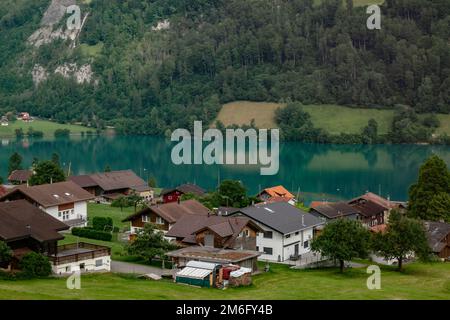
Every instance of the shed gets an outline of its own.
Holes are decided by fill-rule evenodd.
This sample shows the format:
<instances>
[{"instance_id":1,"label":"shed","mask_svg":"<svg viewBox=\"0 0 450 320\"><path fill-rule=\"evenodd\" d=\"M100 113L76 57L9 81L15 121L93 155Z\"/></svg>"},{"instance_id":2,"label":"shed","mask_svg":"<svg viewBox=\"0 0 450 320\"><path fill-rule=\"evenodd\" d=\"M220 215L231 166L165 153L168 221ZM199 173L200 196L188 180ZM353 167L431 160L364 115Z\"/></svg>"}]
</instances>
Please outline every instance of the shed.
<instances>
[{"instance_id":1,"label":"shed","mask_svg":"<svg viewBox=\"0 0 450 320\"><path fill-rule=\"evenodd\" d=\"M220 266L220 265L213 263L204 262L196 261L189 261L186 265L186 267L180 271L175 275L175 282L181 283L203 287L213 287L215 283L215 278L217 270Z\"/></svg>"}]
</instances>

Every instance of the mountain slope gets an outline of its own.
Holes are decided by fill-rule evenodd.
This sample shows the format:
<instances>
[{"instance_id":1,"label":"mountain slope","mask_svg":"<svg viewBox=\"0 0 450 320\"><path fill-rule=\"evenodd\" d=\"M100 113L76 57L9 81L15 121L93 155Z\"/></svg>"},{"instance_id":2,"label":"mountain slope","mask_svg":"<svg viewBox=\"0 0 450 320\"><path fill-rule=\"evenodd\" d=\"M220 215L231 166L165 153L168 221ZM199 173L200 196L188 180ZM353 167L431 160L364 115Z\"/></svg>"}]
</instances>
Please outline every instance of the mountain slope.
<instances>
[{"instance_id":1,"label":"mountain slope","mask_svg":"<svg viewBox=\"0 0 450 320\"><path fill-rule=\"evenodd\" d=\"M37 115L62 121L78 121L99 126L114 125L123 133L162 134L171 129L192 126L193 119L200 119L208 123L214 120L222 103L238 100L275 101L290 99L307 104L330 104L380 106L410 105L418 112L450 112L450 3L446 0L388 0L383 7L382 30L367 30L365 9L343 5L341 0L325 0L316 6L313 0L196 0L192 1L172 0L105 0L75 1L81 6L84 23L81 32L73 37L65 33L67 14L52 23L52 32L60 30L49 42L43 41L37 46L34 34L45 26L45 17L52 5L68 5L76 0L37 0L30 6L27 1L5 0L0 5L0 77L0 111L27 110Z\"/></svg>"}]
</instances>

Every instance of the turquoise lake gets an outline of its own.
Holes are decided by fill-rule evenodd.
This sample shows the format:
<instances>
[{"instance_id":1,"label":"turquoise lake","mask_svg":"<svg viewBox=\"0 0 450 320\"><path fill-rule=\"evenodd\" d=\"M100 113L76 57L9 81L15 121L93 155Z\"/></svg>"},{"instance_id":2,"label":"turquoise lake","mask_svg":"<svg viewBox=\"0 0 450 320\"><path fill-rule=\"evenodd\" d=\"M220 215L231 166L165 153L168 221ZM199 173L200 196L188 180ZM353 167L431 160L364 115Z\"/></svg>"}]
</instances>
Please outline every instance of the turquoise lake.
<instances>
[{"instance_id":1,"label":"turquoise lake","mask_svg":"<svg viewBox=\"0 0 450 320\"><path fill-rule=\"evenodd\" d=\"M348 199L368 191L379 193L394 200L406 200L409 186L417 179L418 169L423 161L433 153L439 154L450 165L450 146L410 145L377 145L373 146L353 145L328 145L293 143L281 143L280 148L280 166L278 174L273 176L261 176L257 166L218 165L174 165L171 161L171 149L175 144L163 138L143 136L102 136L100 137L73 137L69 139L3 140L0 147L0 175L5 179L7 174L8 158L15 151L19 152L24 159L24 167L28 167L34 157L41 159L50 159L53 152L57 152L60 156L62 164L67 172L70 162L72 174L80 174L103 171L106 166L110 166L112 170L131 169L146 180L150 176L155 176L160 187L170 187L187 182L196 183L207 189L213 189L217 186L219 179L240 179L247 187L250 193L256 193L260 188L281 184L296 193L300 192L305 201L320 200Z\"/></svg>"}]
</instances>

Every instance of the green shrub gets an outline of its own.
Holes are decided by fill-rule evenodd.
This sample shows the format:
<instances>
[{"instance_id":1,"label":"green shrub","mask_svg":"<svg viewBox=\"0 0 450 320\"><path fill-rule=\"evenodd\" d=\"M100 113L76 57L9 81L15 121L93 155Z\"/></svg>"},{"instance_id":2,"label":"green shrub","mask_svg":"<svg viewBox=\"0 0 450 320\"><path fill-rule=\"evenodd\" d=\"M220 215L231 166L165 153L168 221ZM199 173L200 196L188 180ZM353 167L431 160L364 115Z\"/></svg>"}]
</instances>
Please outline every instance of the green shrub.
<instances>
[{"instance_id":1,"label":"green shrub","mask_svg":"<svg viewBox=\"0 0 450 320\"><path fill-rule=\"evenodd\" d=\"M112 239L112 234L108 232L101 231L86 227L87 228L72 228L72 234L80 237L92 239L106 241L111 241Z\"/></svg>"},{"instance_id":2,"label":"green shrub","mask_svg":"<svg viewBox=\"0 0 450 320\"><path fill-rule=\"evenodd\" d=\"M9 247L5 242L1 241L0 242L0 267L6 268L9 264L13 256L12 250Z\"/></svg>"},{"instance_id":3,"label":"green shrub","mask_svg":"<svg viewBox=\"0 0 450 320\"><path fill-rule=\"evenodd\" d=\"M108 231L113 230L113 221L111 217L94 217L93 220L93 229L100 231Z\"/></svg>"},{"instance_id":4,"label":"green shrub","mask_svg":"<svg viewBox=\"0 0 450 320\"><path fill-rule=\"evenodd\" d=\"M45 277L50 275L52 271L50 262L47 257L41 254L34 252L32 252L25 255L20 262L19 265L20 268L24 274L30 277Z\"/></svg>"},{"instance_id":5,"label":"green shrub","mask_svg":"<svg viewBox=\"0 0 450 320\"><path fill-rule=\"evenodd\" d=\"M54 133L54 136L57 137L68 137L70 134L70 130L68 129L56 129Z\"/></svg>"}]
</instances>

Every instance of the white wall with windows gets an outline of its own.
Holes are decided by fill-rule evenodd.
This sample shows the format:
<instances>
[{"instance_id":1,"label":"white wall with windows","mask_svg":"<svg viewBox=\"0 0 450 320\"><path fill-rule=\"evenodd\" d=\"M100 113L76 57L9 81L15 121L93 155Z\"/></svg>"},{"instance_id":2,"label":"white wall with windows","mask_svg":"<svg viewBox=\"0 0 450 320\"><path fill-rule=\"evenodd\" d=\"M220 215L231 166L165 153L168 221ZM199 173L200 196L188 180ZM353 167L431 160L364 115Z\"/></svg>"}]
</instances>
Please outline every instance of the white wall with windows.
<instances>
[{"instance_id":1,"label":"white wall with windows","mask_svg":"<svg viewBox=\"0 0 450 320\"><path fill-rule=\"evenodd\" d=\"M103 256L105 257L100 257L92 259L88 259L70 263L58 265L52 265L52 269L53 273L58 274L71 274L79 271L83 272L87 272L102 271L107 272L111 271L111 260L110 256Z\"/></svg>"},{"instance_id":2,"label":"white wall with windows","mask_svg":"<svg viewBox=\"0 0 450 320\"><path fill-rule=\"evenodd\" d=\"M257 223L264 231L264 233L259 233L257 237L257 251L264 253L257 259L264 261L284 262L289 260L291 256L304 254L311 251L310 246L313 235L313 228L309 228L304 230L298 231L288 234L282 234L264 225Z\"/></svg>"}]
</instances>

